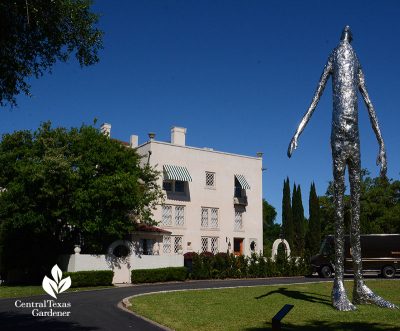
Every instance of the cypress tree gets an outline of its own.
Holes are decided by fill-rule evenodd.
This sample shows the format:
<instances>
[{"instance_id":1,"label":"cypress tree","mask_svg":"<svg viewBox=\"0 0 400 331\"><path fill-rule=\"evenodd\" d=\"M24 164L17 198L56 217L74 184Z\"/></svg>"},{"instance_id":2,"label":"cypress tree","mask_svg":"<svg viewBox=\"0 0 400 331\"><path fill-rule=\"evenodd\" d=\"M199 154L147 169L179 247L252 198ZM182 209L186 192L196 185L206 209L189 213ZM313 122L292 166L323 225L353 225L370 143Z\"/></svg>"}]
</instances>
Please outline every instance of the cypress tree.
<instances>
[{"instance_id":1,"label":"cypress tree","mask_svg":"<svg viewBox=\"0 0 400 331\"><path fill-rule=\"evenodd\" d=\"M294 239L293 218L292 213L291 200L290 189L290 185L289 178L287 178L284 182L283 188L282 211L282 224L284 240L285 238L288 242L291 248L293 247Z\"/></svg>"},{"instance_id":2,"label":"cypress tree","mask_svg":"<svg viewBox=\"0 0 400 331\"><path fill-rule=\"evenodd\" d=\"M296 188L295 184L294 185L292 196L292 209L293 217L294 239L294 251L297 256L304 256L305 244L305 226L304 211L302 201L300 184Z\"/></svg>"},{"instance_id":3,"label":"cypress tree","mask_svg":"<svg viewBox=\"0 0 400 331\"><path fill-rule=\"evenodd\" d=\"M309 204L309 227L307 232L306 243L306 247L308 254L312 255L317 253L319 249L321 240L321 234L320 211L319 200L316 192L315 183L313 182L310 187Z\"/></svg>"}]
</instances>

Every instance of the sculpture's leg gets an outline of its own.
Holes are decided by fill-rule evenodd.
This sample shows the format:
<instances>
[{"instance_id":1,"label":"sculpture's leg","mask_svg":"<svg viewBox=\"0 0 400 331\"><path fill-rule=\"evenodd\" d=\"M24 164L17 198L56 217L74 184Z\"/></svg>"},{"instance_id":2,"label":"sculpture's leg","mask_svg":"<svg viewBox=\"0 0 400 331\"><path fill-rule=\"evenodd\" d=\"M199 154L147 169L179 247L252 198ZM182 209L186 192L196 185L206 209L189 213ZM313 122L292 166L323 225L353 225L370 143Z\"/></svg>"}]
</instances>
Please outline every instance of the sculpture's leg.
<instances>
[{"instance_id":1,"label":"sculpture's leg","mask_svg":"<svg viewBox=\"0 0 400 331\"><path fill-rule=\"evenodd\" d=\"M345 168L346 167L345 158L339 153L333 152L334 191L335 221L335 274L332 295L332 303L335 308L341 311L349 311L357 309L350 301L347 296L344 286L343 280L344 272L344 192L345 186L344 182Z\"/></svg>"},{"instance_id":2,"label":"sculpture's leg","mask_svg":"<svg viewBox=\"0 0 400 331\"><path fill-rule=\"evenodd\" d=\"M349 175L351 194L351 213L352 217L351 222L351 241L354 275L353 302L355 304L375 304L381 307L390 308L397 308L395 305L385 300L371 291L365 284L363 279L362 268L361 242L360 239L360 199L361 177L360 159L358 153L356 152L352 154L355 156L349 163Z\"/></svg>"}]
</instances>

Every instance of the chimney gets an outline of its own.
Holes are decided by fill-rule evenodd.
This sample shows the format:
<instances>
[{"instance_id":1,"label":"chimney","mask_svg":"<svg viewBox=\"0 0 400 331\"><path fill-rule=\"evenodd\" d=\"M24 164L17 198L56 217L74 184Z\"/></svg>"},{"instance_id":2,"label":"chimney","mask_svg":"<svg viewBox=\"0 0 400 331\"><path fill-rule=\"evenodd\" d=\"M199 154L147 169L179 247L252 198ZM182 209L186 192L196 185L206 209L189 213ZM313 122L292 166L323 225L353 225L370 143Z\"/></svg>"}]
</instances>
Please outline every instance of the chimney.
<instances>
[{"instance_id":1,"label":"chimney","mask_svg":"<svg viewBox=\"0 0 400 331\"><path fill-rule=\"evenodd\" d=\"M148 138L149 136L150 141L154 141L156 134L154 132L150 132L149 134L148 132Z\"/></svg>"},{"instance_id":2,"label":"chimney","mask_svg":"<svg viewBox=\"0 0 400 331\"><path fill-rule=\"evenodd\" d=\"M185 146L186 130L187 130L186 128L178 127L172 127L171 130L171 143L177 145Z\"/></svg>"},{"instance_id":3,"label":"chimney","mask_svg":"<svg viewBox=\"0 0 400 331\"><path fill-rule=\"evenodd\" d=\"M131 135L130 138L130 146L131 148L135 148L138 147L138 136L136 135Z\"/></svg>"},{"instance_id":4,"label":"chimney","mask_svg":"<svg viewBox=\"0 0 400 331\"><path fill-rule=\"evenodd\" d=\"M102 134L104 134L106 136L110 137L111 135L111 124L107 123L103 123L100 128Z\"/></svg>"}]
</instances>

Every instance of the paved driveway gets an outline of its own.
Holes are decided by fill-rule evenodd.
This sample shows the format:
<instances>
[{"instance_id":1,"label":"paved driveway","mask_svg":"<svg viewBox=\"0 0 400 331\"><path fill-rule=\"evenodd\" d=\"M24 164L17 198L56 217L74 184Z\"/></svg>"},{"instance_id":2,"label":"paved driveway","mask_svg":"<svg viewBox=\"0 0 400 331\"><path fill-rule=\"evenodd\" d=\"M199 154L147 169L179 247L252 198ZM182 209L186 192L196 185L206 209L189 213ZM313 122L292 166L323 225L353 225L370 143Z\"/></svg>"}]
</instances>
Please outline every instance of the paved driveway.
<instances>
[{"instance_id":1,"label":"paved driveway","mask_svg":"<svg viewBox=\"0 0 400 331\"><path fill-rule=\"evenodd\" d=\"M18 308L14 306L17 299L0 299L0 330L77 330L81 331L98 330L162 330L146 321L122 310L117 306L122 299L133 295L152 292L173 290L229 287L263 285L284 284L323 281L327 279L296 277L288 278L251 279L241 280L225 280L193 281L178 283L171 283L148 285L141 285L92 291L60 294L55 302L70 302L72 307L65 310L71 310L71 317L38 317L32 316L32 308ZM41 302L52 298L47 295L27 298L18 298L23 302ZM42 308L43 311L50 308Z\"/></svg>"}]
</instances>

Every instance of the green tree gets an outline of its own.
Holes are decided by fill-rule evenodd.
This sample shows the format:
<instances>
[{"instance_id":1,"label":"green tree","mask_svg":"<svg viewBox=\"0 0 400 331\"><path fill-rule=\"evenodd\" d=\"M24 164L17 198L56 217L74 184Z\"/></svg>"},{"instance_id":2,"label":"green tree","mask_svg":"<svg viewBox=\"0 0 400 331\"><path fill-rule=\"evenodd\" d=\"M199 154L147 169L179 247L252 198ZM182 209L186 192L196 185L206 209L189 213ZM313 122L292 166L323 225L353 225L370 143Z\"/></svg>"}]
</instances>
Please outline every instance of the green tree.
<instances>
[{"instance_id":1,"label":"green tree","mask_svg":"<svg viewBox=\"0 0 400 331\"><path fill-rule=\"evenodd\" d=\"M296 184L294 184L292 196L292 210L293 216L294 238L294 243L293 248L295 256L304 256L305 242L305 224L304 211L302 201L301 188L299 184L296 188Z\"/></svg>"},{"instance_id":2,"label":"green tree","mask_svg":"<svg viewBox=\"0 0 400 331\"><path fill-rule=\"evenodd\" d=\"M400 181L391 179L371 178L367 170L363 168L362 173L361 189L360 208L360 216L361 232L365 234L372 233L400 233ZM325 196L319 197L320 209L321 230L322 236L334 233L334 215L333 192L333 184L330 182ZM348 234L351 222L351 210L350 197L346 195L344 201L344 219L346 230Z\"/></svg>"},{"instance_id":3,"label":"green tree","mask_svg":"<svg viewBox=\"0 0 400 331\"><path fill-rule=\"evenodd\" d=\"M22 93L30 96L30 86L28 82L31 76L38 78L46 72L50 72L53 65L58 61L66 62L73 53L81 66L89 66L99 61L98 52L102 47L102 32L95 27L99 16L90 11L92 0L59 0L55 1L41 0L18 1L0 0L0 65L1 69L0 78L0 106L8 104L15 107L16 103L15 96Z\"/></svg>"},{"instance_id":4,"label":"green tree","mask_svg":"<svg viewBox=\"0 0 400 331\"><path fill-rule=\"evenodd\" d=\"M281 227L280 225L275 223L277 213L274 207L268 203L264 198L263 200L263 248L265 256L271 256L272 245L275 240L279 238Z\"/></svg>"},{"instance_id":5,"label":"green tree","mask_svg":"<svg viewBox=\"0 0 400 331\"><path fill-rule=\"evenodd\" d=\"M313 182L310 187L309 202L309 217L308 228L306 236L306 250L309 255L315 254L319 251L321 240L320 210L319 200L316 192L315 183Z\"/></svg>"},{"instance_id":6,"label":"green tree","mask_svg":"<svg viewBox=\"0 0 400 331\"><path fill-rule=\"evenodd\" d=\"M36 275L43 276L43 272L53 265L57 256L61 253L72 253L74 244L80 244L84 253L104 253L107 246L115 239L123 239L134 229L137 221L152 223L151 214L152 209L160 200L161 192L156 183L158 173L148 166L140 167L140 157L134 149L128 148L113 140L106 137L93 127L85 125L78 129L51 128L50 123L45 123L36 132L22 131L4 135L0 144L0 187L5 188L0 195L0 224L2 270L25 270L31 279Z\"/></svg>"},{"instance_id":7,"label":"green tree","mask_svg":"<svg viewBox=\"0 0 400 331\"><path fill-rule=\"evenodd\" d=\"M294 237L293 218L291 202L290 186L290 182L288 177L284 182L283 188L282 209L282 230L284 238L288 241L289 244L292 248L294 241Z\"/></svg>"},{"instance_id":8,"label":"green tree","mask_svg":"<svg viewBox=\"0 0 400 331\"><path fill-rule=\"evenodd\" d=\"M360 218L362 233L400 233L400 182L397 180L390 180L379 178L370 178L368 172L364 171L364 176L362 182L362 189L360 202L361 212Z\"/></svg>"}]
</instances>

